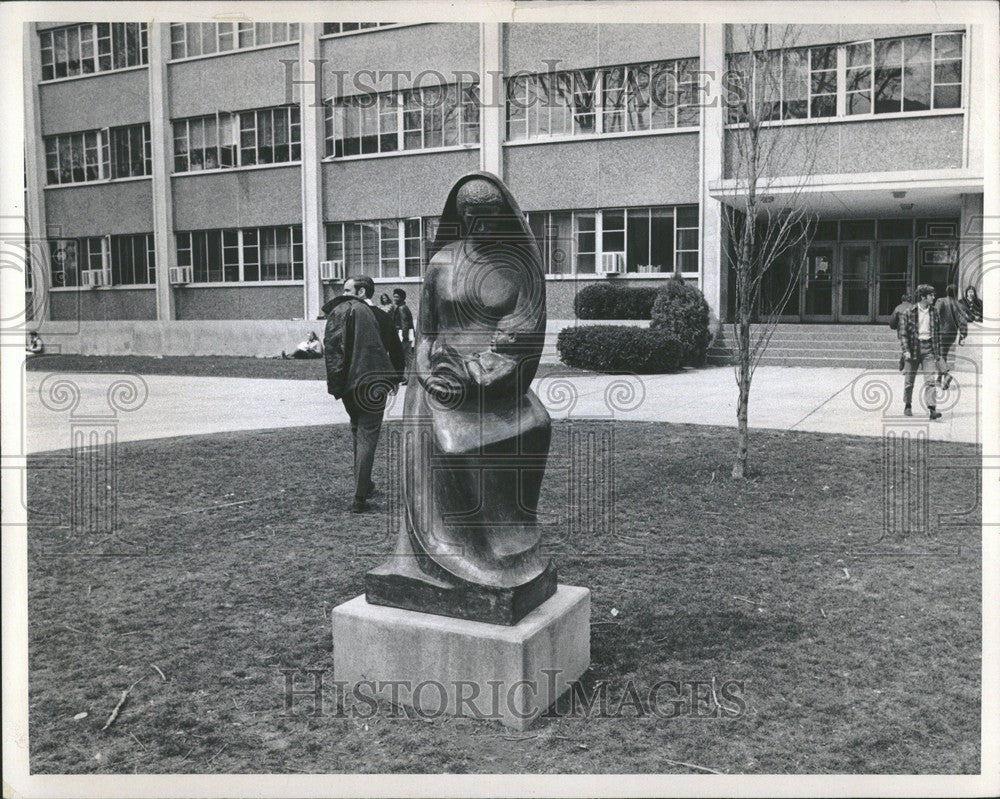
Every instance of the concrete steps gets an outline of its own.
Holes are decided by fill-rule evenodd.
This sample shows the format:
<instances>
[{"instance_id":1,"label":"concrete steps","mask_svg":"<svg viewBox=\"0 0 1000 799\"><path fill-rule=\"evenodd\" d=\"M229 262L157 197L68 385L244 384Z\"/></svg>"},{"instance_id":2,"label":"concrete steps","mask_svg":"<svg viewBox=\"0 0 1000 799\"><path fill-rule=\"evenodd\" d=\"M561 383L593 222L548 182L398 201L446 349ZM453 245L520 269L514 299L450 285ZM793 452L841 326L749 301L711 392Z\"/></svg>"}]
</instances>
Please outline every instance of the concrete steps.
<instances>
[{"instance_id":1,"label":"concrete steps","mask_svg":"<svg viewBox=\"0 0 1000 799\"><path fill-rule=\"evenodd\" d=\"M870 369L897 369L900 349L896 333L883 323L862 325L839 325L781 324L777 326L761 361L761 365L777 366L834 367ZM723 326L709 350L708 363L712 365L732 364L734 360L731 348L732 332L730 326Z\"/></svg>"}]
</instances>

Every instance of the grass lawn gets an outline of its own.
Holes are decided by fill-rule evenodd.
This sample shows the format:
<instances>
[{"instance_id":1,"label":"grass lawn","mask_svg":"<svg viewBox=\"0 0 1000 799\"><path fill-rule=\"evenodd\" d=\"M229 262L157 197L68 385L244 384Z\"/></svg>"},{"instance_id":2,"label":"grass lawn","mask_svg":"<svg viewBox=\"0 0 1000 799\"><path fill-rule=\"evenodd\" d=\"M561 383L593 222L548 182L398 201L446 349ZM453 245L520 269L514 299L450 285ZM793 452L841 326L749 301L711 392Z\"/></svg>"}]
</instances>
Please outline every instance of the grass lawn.
<instances>
[{"instance_id":1,"label":"grass lawn","mask_svg":"<svg viewBox=\"0 0 1000 799\"><path fill-rule=\"evenodd\" d=\"M729 773L978 773L980 765L980 534L977 510L963 527L932 524L931 534L884 542L882 555L859 555L854 544L877 535L882 519L881 440L803 433L753 432L755 479L739 484L728 479L733 431L710 427L631 423L615 428L615 529L596 533L576 528L554 547L561 581L592 589L592 662L583 685L606 681L612 710L631 681L643 696L658 680L742 681L745 710L735 718L640 717L628 703L617 718L552 717L519 734L488 720L402 718L387 707L372 719L338 717L329 701L324 717L310 718L308 697L285 716L282 668L322 668L333 680L329 609L361 592L363 575L388 547L384 514L348 515L349 435L343 426L237 433L123 444L119 448L119 530L114 540L50 525L44 515L68 506L73 470L55 468L52 452L29 460L30 755L33 773L521 772L689 773L688 763ZM935 511L959 511L976 506L978 474L935 470ZM541 510L559 513L566 507L568 422L555 424L552 457ZM934 443L935 455L978 456L975 446ZM100 731L123 691L139 679L113 727ZM953 546L951 554L913 555L936 542ZM386 486L386 464L380 461L375 479Z\"/></svg>"},{"instance_id":2,"label":"grass lawn","mask_svg":"<svg viewBox=\"0 0 1000 799\"><path fill-rule=\"evenodd\" d=\"M108 356L52 355L26 360L27 371L52 372L114 373L132 373L146 375L206 376L312 380L325 380L324 360L291 360L229 356ZM536 375L540 378L553 374L566 375L587 375L595 373L557 363L542 363Z\"/></svg>"}]
</instances>

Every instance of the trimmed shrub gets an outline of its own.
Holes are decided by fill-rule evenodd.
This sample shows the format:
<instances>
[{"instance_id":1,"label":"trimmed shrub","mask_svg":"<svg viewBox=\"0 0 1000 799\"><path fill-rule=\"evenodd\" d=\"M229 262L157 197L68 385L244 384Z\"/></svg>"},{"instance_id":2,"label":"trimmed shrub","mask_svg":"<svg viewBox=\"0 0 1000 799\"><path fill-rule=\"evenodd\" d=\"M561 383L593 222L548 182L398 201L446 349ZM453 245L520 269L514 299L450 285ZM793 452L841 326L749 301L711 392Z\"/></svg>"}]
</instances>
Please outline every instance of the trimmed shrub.
<instances>
[{"instance_id":1,"label":"trimmed shrub","mask_svg":"<svg viewBox=\"0 0 1000 799\"><path fill-rule=\"evenodd\" d=\"M667 333L680 341L683 349L681 363L686 366L700 366L704 364L711 337L709 326L709 307L701 291L687 284L676 274L659 290L652 308L650 328Z\"/></svg>"},{"instance_id":2,"label":"trimmed shrub","mask_svg":"<svg viewBox=\"0 0 1000 799\"><path fill-rule=\"evenodd\" d=\"M664 331L629 326L607 325L565 327L558 335L557 348L561 361L569 366L603 372L660 373L675 371L680 367L683 351L681 342L674 336Z\"/></svg>"},{"instance_id":3,"label":"trimmed shrub","mask_svg":"<svg viewBox=\"0 0 1000 799\"><path fill-rule=\"evenodd\" d=\"M608 282L590 284L579 291L574 299L574 309L578 319L650 319L652 309L658 290L654 287L620 287Z\"/></svg>"}]
</instances>

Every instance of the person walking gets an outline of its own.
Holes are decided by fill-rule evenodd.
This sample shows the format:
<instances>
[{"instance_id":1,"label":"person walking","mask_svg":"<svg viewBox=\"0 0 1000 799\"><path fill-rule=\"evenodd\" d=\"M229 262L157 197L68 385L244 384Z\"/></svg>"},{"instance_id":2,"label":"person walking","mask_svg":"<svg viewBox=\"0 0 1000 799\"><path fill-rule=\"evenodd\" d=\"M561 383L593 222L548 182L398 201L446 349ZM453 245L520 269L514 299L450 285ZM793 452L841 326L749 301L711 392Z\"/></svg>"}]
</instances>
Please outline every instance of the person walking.
<instances>
[{"instance_id":1,"label":"person walking","mask_svg":"<svg viewBox=\"0 0 1000 799\"><path fill-rule=\"evenodd\" d=\"M353 443L354 497L350 507L351 512L360 513L368 509L367 500L375 488L371 476L388 394L395 393L402 376L401 369L391 360L378 314L383 313L370 305L375 283L367 276L358 276L345 280L343 293L325 304L323 309L327 316L324 344L328 392L342 401L350 419Z\"/></svg>"},{"instance_id":2,"label":"person walking","mask_svg":"<svg viewBox=\"0 0 1000 799\"><path fill-rule=\"evenodd\" d=\"M966 289L963 295L962 303L965 313L966 318L968 322L983 322L983 305L974 286L970 285Z\"/></svg>"},{"instance_id":3,"label":"person walking","mask_svg":"<svg viewBox=\"0 0 1000 799\"><path fill-rule=\"evenodd\" d=\"M912 417L912 395L918 369L924 372L923 398L932 421L943 416L936 409L934 397L941 347L940 321L934 303L936 290L928 284L920 284L915 293L917 304L904 313L900 319L899 339L901 344L904 366L904 415Z\"/></svg>"},{"instance_id":4,"label":"person walking","mask_svg":"<svg viewBox=\"0 0 1000 799\"><path fill-rule=\"evenodd\" d=\"M942 388L947 389L951 382L951 363L949 359L951 350L957 338L959 345L963 344L967 336L968 330L964 309L957 298L957 287L951 283L946 289L946 296L938 299L934 305L940 321L941 340L940 369L938 377L938 381Z\"/></svg>"},{"instance_id":5,"label":"person walking","mask_svg":"<svg viewBox=\"0 0 1000 799\"><path fill-rule=\"evenodd\" d=\"M393 314L394 324L398 338L401 342L406 366L407 368L411 365L415 339L414 322L412 312L406 302L406 292L402 289L394 289L393 294L394 309Z\"/></svg>"}]
</instances>

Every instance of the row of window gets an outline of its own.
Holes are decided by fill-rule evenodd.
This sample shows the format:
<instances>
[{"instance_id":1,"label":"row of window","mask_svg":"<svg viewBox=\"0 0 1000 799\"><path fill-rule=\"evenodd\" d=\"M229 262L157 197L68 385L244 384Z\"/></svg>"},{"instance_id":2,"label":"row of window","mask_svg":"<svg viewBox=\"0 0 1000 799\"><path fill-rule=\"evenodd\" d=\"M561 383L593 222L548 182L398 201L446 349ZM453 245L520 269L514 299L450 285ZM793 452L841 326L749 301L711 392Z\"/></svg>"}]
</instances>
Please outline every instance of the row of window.
<instances>
[{"instance_id":1,"label":"row of window","mask_svg":"<svg viewBox=\"0 0 1000 799\"><path fill-rule=\"evenodd\" d=\"M147 25L143 23L86 23L40 32L40 45L42 80L48 80L103 72L148 64L148 42Z\"/></svg>"},{"instance_id":2,"label":"row of window","mask_svg":"<svg viewBox=\"0 0 1000 799\"><path fill-rule=\"evenodd\" d=\"M171 58L176 59L200 56L279 43L294 42L299 39L299 23L219 23L171 23Z\"/></svg>"},{"instance_id":3,"label":"row of window","mask_svg":"<svg viewBox=\"0 0 1000 799\"><path fill-rule=\"evenodd\" d=\"M148 64L148 26L144 23L83 23L39 32L43 81L103 72ZM221 23L170 23L171 57L177 59L208 55L273 44L299 41L299 23ZM323 27L323 35L354 32L392 25L396 23L326 23Z\"/></svg>"},{"instance_id":4,"label":"row of window","mask_svg":"<svg viewBox=\"0 0 1000 799\"><path fill-rule=\"evenodd\" d=\"M45 138L47 184L53 185L150 175L152 171L150 128L148 123L52 136Z\"/></svg>"},{"instance_id":5,"label":"row of window","mask_svg":"<svg viewBox=\"0 0 1000 799\"><path fill-rule=\"evenodd\" d=\"M636 65L514 76L507 80L507 139L512 140L664 129L698 125L698 58L689 58Z\"/></svg>"},{"instance_id":6,"label":"row of window","mask_svg":"<svg viewBox=\"0 0 1000 799\"><path fill-rule=\"evenodd\" d=\"M584 274L613 270L632 273L698 272L698 207L693 205L528 213L527 219L541 251L546 273L555 275ZM192 267L194 283L231 283L303 279L302 225L177 232L177 265ZM364 274L376 278L420 277L428 248L438 229L438 216L327 223L326 228L326 259L343 261L347 274ZM105 270L113 285L147 285L155 282L155 259L152 234L50 240L50 260L54 286L83 286L82 270Z\"/></svg>"},{"instance_id":7,"label":"row of window","mask_svg":"<svg viewBox=\"0 0 1000 799\"><path fill-rule=\"evenodd\" d=\"M196 231L176 234L178 266L192 266L194 283L303 280L303 250L301 225L223 230Z\"/></svg>"},{"instance_id":8,"label":"row of window","mask_svg":"<svg viewBox=\"0 0 1000 799\"><path fill-rule=\"evenodd\" d=\"M230 113L226 112L173 121L174 149L174 171L178 173L201 170L299 161L301 157L301 135L300 108L296 105Z\"/></svg>"},{"instance_id":9,"label":"row of window","mask_svg":"<svg viewBox=\"0 0 1000 799\"><path fill-rule=\"evenodd\" d=\"M72 287L84 285L83 271L90 270L103 272L109 278L103 282L118 285L147 285L155 283L155 261L154 238L152 233L105 236L49 240L49 255L52 285Z\"/></svg>"},{"instance_id":10,"label":"row of window","mask_svg":"<svg viewBox=\"0 0 1000 799\"><path fill-rule=\"evenodd\" d=\"M325 103L325 155L331 157L426 149L464 144L478 144L480 139L479 117L480 99L477 84L460 83L368 95L346 97Z\"/></svg>"},{"instance_id":11,"label":"row of window","mask_svg":"<svg viewBox=\"0 0 1000 799\"><path fill-rule=\"evenodd\" d=\"M764 58L753 59L746 53L731 56L727 78L727 96L730 123L745 122L752 113L764 121L834 117L958 108L962 107L963 34L956 32L772 51Z\"/></svg>"}]
</instances>

